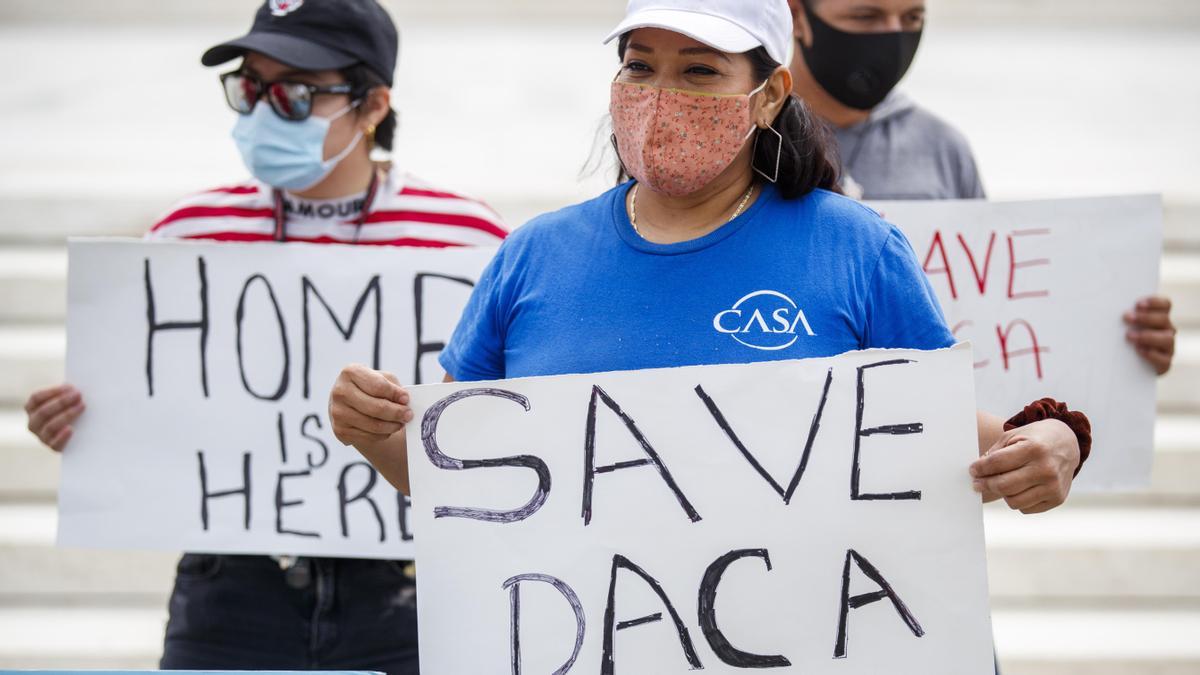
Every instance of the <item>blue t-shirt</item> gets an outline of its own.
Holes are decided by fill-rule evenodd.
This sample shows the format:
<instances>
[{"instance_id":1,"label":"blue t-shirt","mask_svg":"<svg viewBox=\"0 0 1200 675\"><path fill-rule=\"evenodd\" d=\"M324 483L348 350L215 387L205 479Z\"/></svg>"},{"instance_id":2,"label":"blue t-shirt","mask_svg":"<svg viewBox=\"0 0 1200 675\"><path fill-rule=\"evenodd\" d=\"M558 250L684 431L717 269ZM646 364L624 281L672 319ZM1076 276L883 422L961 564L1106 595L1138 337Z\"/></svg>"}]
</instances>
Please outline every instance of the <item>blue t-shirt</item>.
<instances>
[{"instance_id":1,"label":"blue t-shirt","mask_svg":"<svg viewBox=\"0 0 1200 675\"><path fill-rule=\"evenodd\" d=\"M509 236L483 274L440 361L448 373L460 381L830 356L865 347L937 349L955 344L937 300L904 234L863 205L822 189L799 199L786 200L770 185L744 214L700 239L668 245L646 242L632 229L625 206L628 182L590 201L536 218Z\"/></svg>"}]
</instances>

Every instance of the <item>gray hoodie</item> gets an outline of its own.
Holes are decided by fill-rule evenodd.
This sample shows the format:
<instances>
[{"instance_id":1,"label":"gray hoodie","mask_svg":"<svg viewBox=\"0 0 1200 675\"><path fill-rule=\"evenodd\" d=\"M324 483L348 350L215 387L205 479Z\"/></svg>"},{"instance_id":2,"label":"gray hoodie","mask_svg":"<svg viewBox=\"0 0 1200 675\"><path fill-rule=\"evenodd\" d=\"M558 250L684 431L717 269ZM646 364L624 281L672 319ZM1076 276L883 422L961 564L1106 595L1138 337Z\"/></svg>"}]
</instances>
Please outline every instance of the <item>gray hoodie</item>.
<instances>
[{"instance_id":1,"label":"gray hoodie","mask_svg":"<svg viewBox=\"0 0 1200 675\"><path fill-rule=\"evenodd\" d=\"M848 128L834 130L842 162L844 191L852 197L871 200L904 199L976 199L985 197L972 152L964 136L949 124L917 105L905 94L894 91L874 109L866 121Z\"/></svg>"}]
</instances>

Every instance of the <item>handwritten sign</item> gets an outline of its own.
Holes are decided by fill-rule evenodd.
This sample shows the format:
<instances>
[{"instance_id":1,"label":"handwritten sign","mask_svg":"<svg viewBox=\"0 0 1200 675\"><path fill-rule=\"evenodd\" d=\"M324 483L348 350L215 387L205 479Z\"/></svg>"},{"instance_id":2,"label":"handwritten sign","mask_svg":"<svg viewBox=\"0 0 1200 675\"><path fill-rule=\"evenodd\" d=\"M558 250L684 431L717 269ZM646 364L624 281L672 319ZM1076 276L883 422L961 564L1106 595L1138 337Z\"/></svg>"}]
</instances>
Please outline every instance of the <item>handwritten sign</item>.
<instances>
[{"instance_id":1,"label":"handwritten sign","mask_svg":"<svg viewBox=\"0 0 1200 675\"><path fill-rule=\"evenodd\" d=\"M1094 451L1075 483L1075 490L1132 489L1149 485L1152 460L1155 407L1155 375L1126 341L1122 316L1141 298L1154 293L1158 285L1162 222L1160 198L1139 196L1001 203L978 201L936 202L884 202L871 204L906 233L927 273L957 338L975 344L978 401L981 408L1008 417L1039 397L1051 396L1087 413L1093 425Z\"/></svg>"},{"instance_id":2,"label":"handwritten sign","mask_svg":"<svg viewBox=\"0 0 1200 675\"><path fill-rule=\"evenodd\" d=\"M450 335L478 275L495 251L486 249L432 250L290 244L213 244L94 240L70 242L67 377L81 389L89 406L64 457L60 501L59 541L62 545L168 549L213 552L330 555L375 558L408 558L413 554L407 502L354 451L333 439L326 413L329 388L344 364L359 362L387 369L412 382L440 381L443 376L435 358Z\"/></svg>"},{"instance_id":3,"label":"handwritten sign","mask_svg":"<svg viewBox=\"0 0 1200 675\"><path fill-rule=\"evenodd\" d=\"M783 673L847 673L914 672L951 675L990 675L993 669L980 501L966 470L977 454L971 350L961 346L940 352L894 351L853 352L836 358L422 386L411 394L419 423L409 426L410 469L421 571L420 631L422 667L434 673L678 673L763 668Z\"/></svg>"}]
</instances>

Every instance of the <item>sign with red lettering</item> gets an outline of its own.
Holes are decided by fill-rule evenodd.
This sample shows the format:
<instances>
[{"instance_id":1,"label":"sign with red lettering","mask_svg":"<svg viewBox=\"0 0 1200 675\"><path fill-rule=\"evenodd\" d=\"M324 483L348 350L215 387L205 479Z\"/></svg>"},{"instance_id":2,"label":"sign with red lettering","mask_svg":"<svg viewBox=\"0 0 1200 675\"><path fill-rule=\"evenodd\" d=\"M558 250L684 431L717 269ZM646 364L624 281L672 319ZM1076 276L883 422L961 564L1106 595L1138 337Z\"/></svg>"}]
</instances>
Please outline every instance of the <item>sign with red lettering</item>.
<instances>
[{"instance_id":1,"label":"sign with red lettering","mask_svg":"<svg viewBox=\"0 0 1200 675\"><path fill-rule=\"evenodd\" d=\"M636 673L662 675L768 669L773 673L992 675L993 663L980 497L971 488L968 467L978 454L971 349L964 345L941 351L882 350L854 352L830 358L430 385L410 390L416 422L408 426L409 463L420 570L419 622L422 670L434 673Z\"/></svg>"},{"instance_id":2,"label":"sign with red lettering","mask_svg":"<svg viewBox=\"0 0 1200 675\"><path fill-rule=\"evenodd\" d=\"M1156 195L1018 202L953 201L921 202L878 202L870 204L906 233L942 305L948 322L960 340L973 342L976 356L977 397L981 408L1007 418L1038 397L1050 396L1088 414L1093 426L1094 452L1076 481L1076 489L1130 489L1148 486L1152 461L1155 407L1155 374L1126 341L1122 315L1158 287L1162 224L1161 201Z\"/></svg>"}]
</instances>

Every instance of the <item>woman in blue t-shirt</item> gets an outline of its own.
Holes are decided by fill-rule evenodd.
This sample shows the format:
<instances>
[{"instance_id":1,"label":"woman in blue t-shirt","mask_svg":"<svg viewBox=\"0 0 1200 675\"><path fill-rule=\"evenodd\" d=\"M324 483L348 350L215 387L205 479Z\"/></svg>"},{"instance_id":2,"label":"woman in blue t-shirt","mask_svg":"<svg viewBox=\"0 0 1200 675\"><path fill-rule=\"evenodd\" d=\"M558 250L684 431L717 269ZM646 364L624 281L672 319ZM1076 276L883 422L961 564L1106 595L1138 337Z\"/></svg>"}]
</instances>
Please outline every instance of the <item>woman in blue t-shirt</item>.
<instances>
[{"instance_id":1,"label":"woman in blue t-shirt","mask_svg":"<svg viewBox=\"0 0 1200 675\"><path fill-rule=\"evenodd\" d=\"M828 356L865 348L943 349L955 342L905 235L867 208L835 193L838 172L822 127L794 94L787 64L791 35L787 1L710 0L700 11L693 0L635 2L609 40L619 38L620 70L611 87L614 142L629 180L591 201L536 218L509 237L483 275L441 360L450 378L461 381ZM979 413L979 440L982 457L971 468L979 491L1027 513L1045 511L1064 502L1080 460L1080 440L1066 423L1048 418L1005 433L1000 418ZM394 376L353 365L342 372L331 394L330 417L338 439L356 446L400 491L409 492L404 425L412 419L407 394Z\"/></svg>"}]
</instances>

